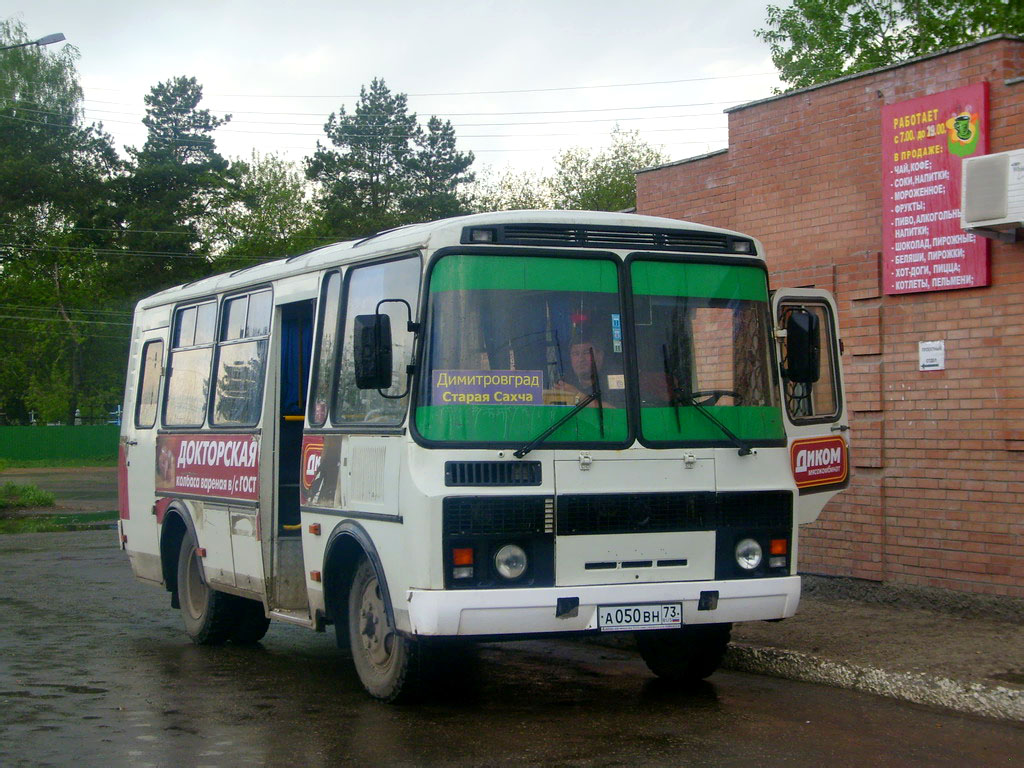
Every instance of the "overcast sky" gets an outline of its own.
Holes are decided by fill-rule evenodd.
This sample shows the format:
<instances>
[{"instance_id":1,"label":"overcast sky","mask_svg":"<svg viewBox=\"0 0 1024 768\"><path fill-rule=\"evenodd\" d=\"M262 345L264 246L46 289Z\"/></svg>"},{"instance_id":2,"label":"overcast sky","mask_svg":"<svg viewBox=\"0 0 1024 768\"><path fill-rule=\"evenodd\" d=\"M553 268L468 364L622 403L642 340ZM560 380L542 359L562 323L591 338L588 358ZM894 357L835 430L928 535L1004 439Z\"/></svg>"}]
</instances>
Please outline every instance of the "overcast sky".
<instances>
[{"instance_id":1,"label":"overcast sky","mask_svg":"<svg viewBox=\"0 0 1024 768\"><path fill-rule=\"evenodd\" d=\"M223 155L247 157L251 151L276 152L298 162L312 151L327 115L344 104L352 110L361 85L381 76L392 90L409 94L410 108L424 120L433 113L454 122L461 149L476 152L477 167L549 170L555 153L574 146L603 147L616 121L679 160L727 145L725 107L770 96L778 82L765 45L753 33L765 24L765 0L533 0L514 2L435 0L353 1L181 0L165 4L144 0L18 0L11 14L23 20L31 39L61 31L80 52L79 66L88 120L101 121L120 147L144 142L143 97L155 83L179 75L195 76L205 89L203 106L234 118L215 135Z\"/></svg>"}]
</instances>

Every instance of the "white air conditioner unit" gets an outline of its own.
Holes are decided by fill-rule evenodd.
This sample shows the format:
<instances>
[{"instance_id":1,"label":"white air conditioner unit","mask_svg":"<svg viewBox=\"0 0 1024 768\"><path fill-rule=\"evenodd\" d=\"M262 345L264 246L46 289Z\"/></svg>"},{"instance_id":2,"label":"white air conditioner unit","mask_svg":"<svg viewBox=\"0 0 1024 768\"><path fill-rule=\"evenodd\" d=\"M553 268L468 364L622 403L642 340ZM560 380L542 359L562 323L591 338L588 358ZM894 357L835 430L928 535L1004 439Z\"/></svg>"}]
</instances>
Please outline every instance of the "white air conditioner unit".
<instances>
[{"instance_id":1,"label":"white air conditioner unit","mask_svg":"<svg viewBox=\"0 0 1024 768\"><path fill-rule=\"evenodd\" d=\"M1008 242L1016 241L1016 229L1024 227L1024 148L1010 151L963 159L962 168L961 199L961 227L968 232Z\"/></svg>"}]
</instances>

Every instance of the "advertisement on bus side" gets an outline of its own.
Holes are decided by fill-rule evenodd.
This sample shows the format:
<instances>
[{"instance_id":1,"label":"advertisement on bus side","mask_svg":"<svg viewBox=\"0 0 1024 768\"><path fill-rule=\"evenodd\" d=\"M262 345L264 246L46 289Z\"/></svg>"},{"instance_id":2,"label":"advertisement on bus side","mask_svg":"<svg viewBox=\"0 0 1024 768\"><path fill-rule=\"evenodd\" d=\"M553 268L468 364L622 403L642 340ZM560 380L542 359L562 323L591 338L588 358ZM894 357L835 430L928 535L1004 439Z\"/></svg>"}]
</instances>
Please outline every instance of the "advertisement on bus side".
<instances>
[{"instance_id":1,"label":"advertisement on bus side","mask_svg":"<svg viewBox=\"0 0 1024 768\"><path fill-rule=\"evenodd\" d=\"M255 501L259 498L259 444L257 436L198 433L161 435L157 438L156 468L156 492L169 495L193 495Z\"/></svg>"}]
</instances>

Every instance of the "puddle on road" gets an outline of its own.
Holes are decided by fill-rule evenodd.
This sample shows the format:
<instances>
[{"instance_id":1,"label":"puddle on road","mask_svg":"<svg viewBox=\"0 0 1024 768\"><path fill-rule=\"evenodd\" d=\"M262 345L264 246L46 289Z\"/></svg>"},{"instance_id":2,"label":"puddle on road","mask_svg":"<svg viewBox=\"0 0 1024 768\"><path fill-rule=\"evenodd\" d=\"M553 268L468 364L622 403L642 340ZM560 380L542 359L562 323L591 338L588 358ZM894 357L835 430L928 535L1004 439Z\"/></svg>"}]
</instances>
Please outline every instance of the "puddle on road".
<instances>
[{"instance_id":1,"label":"puddle on road","mask_svg":"<svg viewBox=\"0 0 1024 768\"><path fill-rule=\"evenodd\" d=\"M108 689L77 685L71 685L44 683L31 683L20 689L16 690L0 691L0 698L63 699L62 693L38 693L31 689L56 689L66 694L99 695L109 693Z\"/></svg>"},{"instance_id":2,"label":"puddle on road","mask_svg":"<svg viewBox=\"0 0 1024 768\"><path fill-rule=\"evenodd\" d=\"M1024 672L1012 671L1011 671L989 675L989 679L1024 686Z\"/></svg>"}]
</instances>

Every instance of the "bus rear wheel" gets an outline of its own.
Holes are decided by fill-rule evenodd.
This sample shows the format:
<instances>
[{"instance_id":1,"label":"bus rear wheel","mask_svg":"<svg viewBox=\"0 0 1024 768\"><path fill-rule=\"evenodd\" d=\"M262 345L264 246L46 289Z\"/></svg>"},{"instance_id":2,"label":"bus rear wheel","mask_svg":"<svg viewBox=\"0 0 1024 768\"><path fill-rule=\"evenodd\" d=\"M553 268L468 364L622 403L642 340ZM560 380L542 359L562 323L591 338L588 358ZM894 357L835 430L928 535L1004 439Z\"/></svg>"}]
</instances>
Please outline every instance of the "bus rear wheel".
<instances>
[{"instance_id":1,"label":"bus rear wheel","mask_svg":"<svg viewBox=\"0 0 1024 768\"><path fill-rule=\"evenodd\" d=\"M193 534L185 534L179 552L177 588L181 612L187 633L196 645L221 645L230 638L235 628L238 613L236 599L232 596L212 589L204 580L200 569L198 548Z\"/></svg>"},{"instance_id":2,"label":"bus rear wheel","mask_svg":"<svg viewBox=\"0 0 1024 768\"><path fill-rule=\"evenodd\" d=\"M694 683L709 677L720 666L730 639L731 623L686 626L680 629L640 631L636 633L637 645L641 655L650 670L659 677L673 683L683 684Z\"/></svg>"},{"instance_id":3,"label":"bus rear wheel","mask_svg":"<svg viewBox=\"0 0 1024 768\"><path fill-rule=\"evenodd\" d=\"M366 691L374 698L388 702L406 701L418 693L420 644L416 641L399 633L389 618L377 573L369 560L363 559L355 572L349 592L348 617L349 638L353 662L357 673Z\"/></svg>"}]
</instances>

